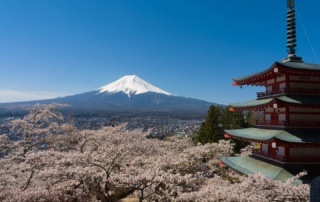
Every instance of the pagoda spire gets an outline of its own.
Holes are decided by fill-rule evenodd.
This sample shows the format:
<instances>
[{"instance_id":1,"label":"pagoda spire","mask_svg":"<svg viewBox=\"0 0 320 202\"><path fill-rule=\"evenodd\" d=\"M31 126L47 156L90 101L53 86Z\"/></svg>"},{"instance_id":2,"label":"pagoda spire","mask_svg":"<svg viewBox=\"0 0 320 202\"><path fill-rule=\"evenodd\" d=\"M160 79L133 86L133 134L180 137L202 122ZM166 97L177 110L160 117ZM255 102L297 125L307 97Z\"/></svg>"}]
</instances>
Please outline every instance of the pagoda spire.
<instances>
[{"instance_id":1,"label":"pagoda spire","mask_svg":"<svg viewBox=\"0 0 320 202\"><path fill-rule=\"evenodd\" d=\"M295 5L294 0L287 0L287 43L288 53L288 57L283 60L283 62L302 62L302 58L295 55L297 43L296 45L296 30L295 15L295 11L294 9Z\"/></svg>"}]
</instances>

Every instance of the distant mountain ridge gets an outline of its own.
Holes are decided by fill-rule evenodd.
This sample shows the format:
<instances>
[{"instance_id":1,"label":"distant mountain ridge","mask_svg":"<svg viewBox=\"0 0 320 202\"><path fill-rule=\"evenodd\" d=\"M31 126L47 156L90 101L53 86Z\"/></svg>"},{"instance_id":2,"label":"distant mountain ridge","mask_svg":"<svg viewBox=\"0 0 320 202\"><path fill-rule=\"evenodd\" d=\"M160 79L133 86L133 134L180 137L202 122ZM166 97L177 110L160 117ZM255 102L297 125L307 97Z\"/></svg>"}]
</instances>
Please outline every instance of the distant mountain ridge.
<instances>
[{"instance_id":1,"label":"distant mountain ridge","mask_svg":"<svg viewBox=\"0 0 320 202\"><path fill-rule=\"evenodd\" d=\"M97 90L74 95L51 99L25 102L4 103L0 103L0 108L9 109L20 109L32 106L37 103L43 104L58 103L67 104L66 109L74 111L81 111L90 113L95 112L153 112L196 113L205 114L210 106L216 104L197 99L183 97L174 95L159 88L154 86L135 75L127 75L107 85L103 86Z\"/></svg>"}]
</instances>

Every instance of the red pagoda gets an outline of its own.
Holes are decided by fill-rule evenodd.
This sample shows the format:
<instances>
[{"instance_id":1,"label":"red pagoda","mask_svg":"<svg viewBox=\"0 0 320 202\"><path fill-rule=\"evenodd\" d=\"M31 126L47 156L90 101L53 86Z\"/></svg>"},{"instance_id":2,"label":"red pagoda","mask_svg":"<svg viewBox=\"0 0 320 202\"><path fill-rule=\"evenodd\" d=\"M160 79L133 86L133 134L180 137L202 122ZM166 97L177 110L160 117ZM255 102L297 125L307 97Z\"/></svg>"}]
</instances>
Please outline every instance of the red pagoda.
<instances>
[{"instance_id":1,"label":"red pagoda","mask_svg":"<svg viewBox=\"0 0 320 202\"><path fill-rule=\"evenodd\" d=\"M276 62L264 71L254 74L234 79L233 85L238 86L248 85L265 87L265 92L257 92L257 99L245 102L231 104L230 111L254 111L258 112L261 118L256 123L255 127L235 130L225 130L227 138L235 139L252 142L256 145L252 156L228 157L221 158L222 162L232 168L240 172L247 174L261 172L271 179L275 179L284 180L304 170L308 171L310 177L320 174L320 65L304 63L301 57L295 56L296 46L296 38L295 19L294 0L287 0L288 5L287 16L287 39L288 57L281 62Z\"/></svg>"}]
</instances>

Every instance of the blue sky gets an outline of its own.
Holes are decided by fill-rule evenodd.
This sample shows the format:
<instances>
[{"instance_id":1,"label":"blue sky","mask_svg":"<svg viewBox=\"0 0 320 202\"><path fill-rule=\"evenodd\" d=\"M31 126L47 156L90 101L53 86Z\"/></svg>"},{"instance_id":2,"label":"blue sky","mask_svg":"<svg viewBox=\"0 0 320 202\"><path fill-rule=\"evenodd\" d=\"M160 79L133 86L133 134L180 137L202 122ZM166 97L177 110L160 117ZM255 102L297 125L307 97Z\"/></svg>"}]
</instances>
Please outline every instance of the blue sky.
<instances>
[{"instance_id":1,"label":"blue sky","mask_svg":"<svg viewBox=\"0 0 320 202\"><path fill-rule=\"evenodd\" d=\"M247 86L242 88L232 86L232 78L258 72L270 67L275 61L280 61L287 56L286 47L286 0L259 1L255 0L233 0L227 1L207 0L41 0L0 0L0 102L30 100L70 95L94 90L116 80L125 75L133 74L164 90L177 95L225 104L254 99L261 88ZM302 57L305 62L317 64L320 57L320 22L318 14L320 7L320 0L296 0L297 20L297 55ZM311 41L312 48L307 40Z\"/></svg>"}]
</instances>

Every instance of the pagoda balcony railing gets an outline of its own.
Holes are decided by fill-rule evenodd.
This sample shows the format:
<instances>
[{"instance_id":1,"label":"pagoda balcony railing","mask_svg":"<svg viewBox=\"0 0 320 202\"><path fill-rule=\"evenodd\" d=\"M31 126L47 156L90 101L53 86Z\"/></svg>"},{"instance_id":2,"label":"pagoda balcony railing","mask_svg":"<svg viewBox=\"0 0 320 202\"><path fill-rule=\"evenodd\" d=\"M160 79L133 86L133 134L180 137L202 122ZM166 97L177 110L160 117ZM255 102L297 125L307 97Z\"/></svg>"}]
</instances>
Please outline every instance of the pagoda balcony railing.
<instances>
[{"instance_id":1,"label":"pagoda balcony railing","mask_svg":"<svg viewBox=\"0 0 320 202\"><path fill-rule=\"evenodd\" d=\"M299 162L317 163L320 163L320 156L291 156L287 157L280 155L275 154L273 155L267 152L260 151L259 149L254 149L253 151L253 155L260 157L263 157L271 160L275 160L277 161L290 163Z\"/></svg>"},{"instance_id":2,"label":"pagoda balcony railing","mask_svg":"<svg viewBox=\"0 0 320 202\"><path fill-rule=\"evenodd\" d=\"M263 92L257 92L257 96L258 98L270 96L278 94L301 94L316 95L320 95L320 89L310 89L292 88L282 88L278 90L267 91Z\"/></svg>"},{"instance_id":3,"label":"pagoda balcony railing","mask_svg":"<svg viewBox=\"0 0 320 202\"><path fill-rule=\"evenodd\" d=\"M320 121L271 121L259 120L258 122L257 120L256 126L268 126L273 127L271 126L286 127L299 127L316 128L320 128Z\"/></svg>"}]
</instances>

